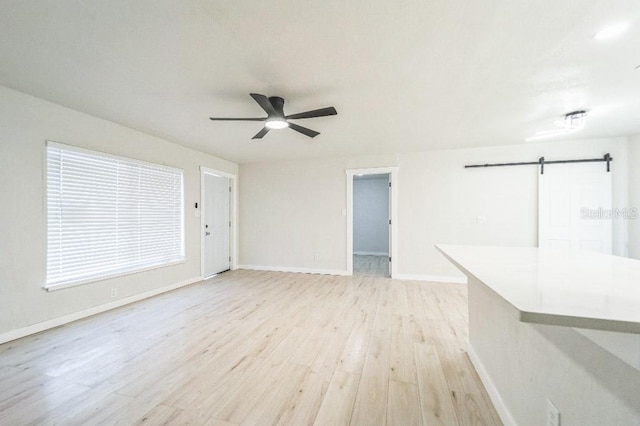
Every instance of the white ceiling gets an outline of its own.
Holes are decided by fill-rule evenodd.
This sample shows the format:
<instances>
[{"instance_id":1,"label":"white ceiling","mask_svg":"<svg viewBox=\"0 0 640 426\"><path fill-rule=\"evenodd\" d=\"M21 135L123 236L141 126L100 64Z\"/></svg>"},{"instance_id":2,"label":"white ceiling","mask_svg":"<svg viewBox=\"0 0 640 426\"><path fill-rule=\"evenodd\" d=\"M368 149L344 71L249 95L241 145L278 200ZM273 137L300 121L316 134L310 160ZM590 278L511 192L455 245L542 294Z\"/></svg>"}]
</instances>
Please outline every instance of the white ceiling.
<instances>
[{"instance_id":1,"label":"white ceiling","mask_svg":"<svg viewBox=\"0 0 640 426\"><path fill-rule=\"evenodd\" d=\"M86 1L2 0L0 4L0 84L239 163L298 158L383 154L434 149L523 143L526 136L552 127L554 121L569 110L590 109L588 124L573 138L615 136L640 132L640 38L640 3L636 0L411 0L351 2L342 0L214 1L137 0ZM290 130L273 131L259 142L250 139L263 125L258 122L210 122L209 116L265 116L250 96L249 92L283 96L287 114L334 105L339 116L297 121L323 134L313 140ZM596 42L591 36L603 26L621 21L630 22L630 29L616 40Z\"/></svg>"}]
</instances>

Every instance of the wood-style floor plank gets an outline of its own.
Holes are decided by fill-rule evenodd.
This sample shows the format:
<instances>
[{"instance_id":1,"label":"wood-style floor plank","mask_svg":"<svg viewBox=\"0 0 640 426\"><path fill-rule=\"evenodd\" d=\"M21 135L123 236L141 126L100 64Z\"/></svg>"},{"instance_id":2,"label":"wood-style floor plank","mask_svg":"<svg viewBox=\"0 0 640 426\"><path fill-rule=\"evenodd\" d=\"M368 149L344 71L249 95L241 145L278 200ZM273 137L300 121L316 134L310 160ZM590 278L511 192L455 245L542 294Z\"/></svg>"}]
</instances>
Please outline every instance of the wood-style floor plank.
<instances>
[{"instance_id":1,"label":"wood-style floor plank","mask_svg":"<svg viewBox=\"0 0 640 426\"><path fill-rule=\"evenodd\" d=\"M371 275L385 277L389 277L389 265L388 256L366 255L353 255L353 271L354 275Z\"/></svg>"},{"instance_id":2,"label":"wood-style floor plank","mask_svg":"<svg viewBox=\"0 0 640 426\"><path fill-rule=\"evenodd\" d=\"M414 344L410 335L402 333L392 333L391 342L391 348L389 368L390 368L390 379L401 382L413 384L417 383L416 367L414 357Z\"/></svg>"},{"instance_id":3,"label":"wood-style floor plank","mask_svg":"<svg viewBox=\"0 0 640 426\"><path fill-rule=\"evenodd\" d=\"M415 358L419 367L417 369L420 400L421 418L425 424L437 426L438 425L444 426L457 424L457 420L451 392L446 381L442 367L435 346L424 344L414 344Z\"/></svg>"},{"instance_id":4,"label":"wood-style floor plank","mask_svg":"<svg viewBox=\"0 0 640 426\"><path fill-rule=\"evenodd\" d=\"M360 376L358 375L341 371L336 371L332 379L321 407L315 419L314 425L326 425L328 426L349 424L353 408L355 398L359 383Z\"/></svg>"},{"instance_id":5,"label":"wood-style floor plank","mask_svg":"<svg viewBox=\"0 0 640 426\"><path fill-rule=\"evenodd\" d=\"M182 410L173 407L162 405L157 405L151 410L143 415L141 418L134 422L135 425L162 425L175 424L176 420L181 414Z\"/></svg>"},{"instance_id":6,"label":"wood-style floor plank","mask_svg":"<svg viewBox=\"0 0 640 426\"><path fill-rule=\"evenodd\" d=\"M389 384L387 415L387 420L386 424L390 426L406 426L417 425L421 424L419 397L417 385L391 380Z\"/></svg>"},{"instance_id":7,"label":"wood-style floor plank","mask_svg":"<svg viewBox=\"0 0 640 426\"><path fill-rule=\"evenodd\" d=\"M386 415L389 375L390 337L385 334L379 334L377 333L371 336L367 356L361 376L351 421L357 425L367 425L384 424L384 420Z\"/></svg>"},{"instance_id":8,"label":"wood-style floor plank","mask_svg":"<svg viewBox=\"0 0 640 426\"><path fill-rule=\"evenodd\" d=\"M278 423L283 416L290 400L309 371L309 367L293 364L287 364L270 391L264 393L255 405L245 414L245 419L240 423L244 426L251 426L265 424L269 425Z\"/></svg>"},{"instance_id":9,"label":"wood-style floor plank","mask_svg":"<svg viewBox=\"0 0 640 426\"><path fill-rule=\"evenodd\" d=\"M386 258L354 261L361 268L349 277L238 270L184 288L0 346L0 424L62 424L66 425L119 424L303 425L392 424L463 425L467 424L500 425L500 421L466 353L468 331L466 286L460 285L392 280L386 277Z\"/></svg>"}]
</instances>

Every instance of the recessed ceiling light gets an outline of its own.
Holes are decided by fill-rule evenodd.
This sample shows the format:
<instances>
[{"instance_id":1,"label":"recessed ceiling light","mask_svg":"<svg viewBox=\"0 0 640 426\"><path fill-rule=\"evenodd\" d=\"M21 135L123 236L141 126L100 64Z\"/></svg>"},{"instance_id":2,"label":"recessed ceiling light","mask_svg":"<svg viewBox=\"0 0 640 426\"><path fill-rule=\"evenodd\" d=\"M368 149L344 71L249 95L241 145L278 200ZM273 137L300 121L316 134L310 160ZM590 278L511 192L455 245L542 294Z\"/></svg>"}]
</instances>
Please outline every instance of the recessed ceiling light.
<instances>
[{"instance_id":1,"label":"recessed ceiling light","mask_svg":"<svg viewBox=\"0 0 640 426\"><path fill-rule=\"evenodd\" d=\"M609 26L602 29L595 34L594 33L593 39L598 40L604 40L608 39L613 38L623 33L628 27L628 23L619 23L614 25Z\"/></svg>"}]
</instances>

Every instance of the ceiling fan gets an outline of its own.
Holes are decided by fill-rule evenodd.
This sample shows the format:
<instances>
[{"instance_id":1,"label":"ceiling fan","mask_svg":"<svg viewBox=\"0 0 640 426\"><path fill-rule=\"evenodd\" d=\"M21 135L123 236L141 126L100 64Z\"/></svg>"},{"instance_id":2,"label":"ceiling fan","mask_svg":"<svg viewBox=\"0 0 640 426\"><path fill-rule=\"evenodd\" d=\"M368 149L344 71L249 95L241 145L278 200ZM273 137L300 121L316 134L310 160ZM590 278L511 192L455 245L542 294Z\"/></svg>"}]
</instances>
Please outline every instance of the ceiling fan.
<instances>
[{"instance_id":1,"label":"ceiling fan","mask_svg":"<svg viewBox=\"0 0 640 426\"><path fill-rule=\"evenodd\" d=\"M305 127L303 127L289 121L293 119L303 119L327 116L337 115L337 110L333 107L328 107L304 112L290 115L285 115L283 109L285 100L283 98L274 96L270 97L260 94L251 93L250 95L268 115L266 118L229 118L209 117L214 121L265 121L264 128L251 139L262 139L271 129L283 129L288 127L307 136L312 138L320 134L320 133Z\"/></svg>"}]
</instances>

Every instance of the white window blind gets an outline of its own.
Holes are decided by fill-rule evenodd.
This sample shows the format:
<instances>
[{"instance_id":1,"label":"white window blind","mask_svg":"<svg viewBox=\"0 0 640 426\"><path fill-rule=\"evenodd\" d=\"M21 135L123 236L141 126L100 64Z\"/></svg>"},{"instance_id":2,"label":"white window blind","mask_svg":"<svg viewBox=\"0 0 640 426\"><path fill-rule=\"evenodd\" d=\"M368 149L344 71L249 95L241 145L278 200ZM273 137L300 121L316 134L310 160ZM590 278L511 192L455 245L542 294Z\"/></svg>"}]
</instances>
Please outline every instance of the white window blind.
<instances>
[{"instance_id":1,"label":"white window blind","mask_svg":"<svg viewBox=\"0 0 640 426\"><path fill-rule=\"evenodd\" d=\"M184 261L183 198L183 174L181 170L47 142L47 274L46 287L52 287L74 283L80 283Z\"/></svg>"}]
</instances>

